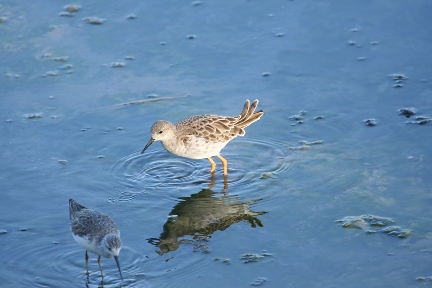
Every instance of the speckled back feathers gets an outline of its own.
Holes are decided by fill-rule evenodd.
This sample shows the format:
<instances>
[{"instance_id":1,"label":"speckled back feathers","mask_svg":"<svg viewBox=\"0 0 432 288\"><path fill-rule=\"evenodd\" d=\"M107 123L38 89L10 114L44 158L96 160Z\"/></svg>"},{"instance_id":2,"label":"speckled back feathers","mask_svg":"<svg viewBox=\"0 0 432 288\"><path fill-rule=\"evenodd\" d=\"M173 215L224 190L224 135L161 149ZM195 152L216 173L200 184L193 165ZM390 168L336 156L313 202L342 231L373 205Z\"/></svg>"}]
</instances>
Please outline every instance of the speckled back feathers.
<instances>
[{"instance_id":1,"label":"speckled back feathers","mask_svg":"<svg viewBox=\"0 0 432 288\"><path fill-rule=\"evenodd\" d=\"M248 105L250 104L249 100L246 100L243 110L240 115L231 117L212 114L199 115L190 117L179 122L175 126L179 134L184 135L186 138L188 134L197 137L203 138L207 141L216 142L227 142L236 137L245 135L245 128L254 122L260 119L264 112L260 111L255 112L257 106L259 101L257 100L253 101L252 105Z\"/></svg>"},{"instance_id":2,"label":"speckled back feathers","mask_svg":"<svg viewBox=\"0 0 432 288\"><path fill-rule=\"evenodd\" d=\"M69 208L71 224L71 229L74 234L80 236L84 236L88 235L89 241L93 241L93 237L97 237L100 239L96 239L95 238L96 242L100 242L104 236L111 233L118 235L119 231L114 221L107 215L101 212L89 209L71 199L69 201Z\"/></svg>"}]
</instances>

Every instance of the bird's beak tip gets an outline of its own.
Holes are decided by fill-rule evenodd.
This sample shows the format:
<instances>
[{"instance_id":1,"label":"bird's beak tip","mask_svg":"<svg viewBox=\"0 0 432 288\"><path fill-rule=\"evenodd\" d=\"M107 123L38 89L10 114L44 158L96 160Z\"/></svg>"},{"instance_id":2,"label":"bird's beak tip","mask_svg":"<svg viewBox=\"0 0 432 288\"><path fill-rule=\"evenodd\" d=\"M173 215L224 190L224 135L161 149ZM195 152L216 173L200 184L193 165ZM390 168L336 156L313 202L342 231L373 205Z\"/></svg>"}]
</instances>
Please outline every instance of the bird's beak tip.
<instances>
[{"instance_id":1,"label":"bird's beak tip","mask_svg":"<svg viewBox=\"0 0 432 288\"><path fill-rule=\"evenodd\" d=\"M148 147L156 140L154 139L152 137L142 151L141 154L143 154Z\"/></svg>"},{"instance_id":2,"label":"bird's beak tip","mask_svg":"<svg viewBox=\"0 0 432 288\"><path fill-rule=\"evenodd\" d=\"M118 256L114 256L116 263L117 264L120 275L121 280L123 280L122 273L120 268L120 264L118 258Z\"/></svg>"}]
</instances>

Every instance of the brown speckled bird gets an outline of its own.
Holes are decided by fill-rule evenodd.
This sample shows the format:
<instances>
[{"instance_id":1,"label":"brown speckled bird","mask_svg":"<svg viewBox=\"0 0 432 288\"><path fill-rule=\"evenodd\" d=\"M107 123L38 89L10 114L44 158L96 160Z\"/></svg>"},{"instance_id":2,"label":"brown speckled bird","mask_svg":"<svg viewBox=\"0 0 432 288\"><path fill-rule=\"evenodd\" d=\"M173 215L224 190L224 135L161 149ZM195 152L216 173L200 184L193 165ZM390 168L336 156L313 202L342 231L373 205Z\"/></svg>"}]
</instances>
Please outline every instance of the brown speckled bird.
<instances>
[{"instance_id":1,"label":"brown speckled bird","mask_svg":"<svg viewBox=\"0 0 432 288\"><path fill-rule=\"evenodd\" d=\"M142 153L155 141L160 140L165 149L173 154L187 158L194 159L202 159L207 158L211 164L210 174L215 171L216 164L211 157L216 155L222 162L224 171L224 175L228 175L227 168L227 160L218 153L225 147L227 143L238 136L245 136L245 128L254 122L260 119L264 112L260 111L255 112L259 101L255 100L250 104L249 100L246 100L243 110L240 115L231 117L211 114L192 116L181 121L174 125L170 122L161 120L154 123L151 128L151 138L142 151Z\"/></svg>"}]
</instances>

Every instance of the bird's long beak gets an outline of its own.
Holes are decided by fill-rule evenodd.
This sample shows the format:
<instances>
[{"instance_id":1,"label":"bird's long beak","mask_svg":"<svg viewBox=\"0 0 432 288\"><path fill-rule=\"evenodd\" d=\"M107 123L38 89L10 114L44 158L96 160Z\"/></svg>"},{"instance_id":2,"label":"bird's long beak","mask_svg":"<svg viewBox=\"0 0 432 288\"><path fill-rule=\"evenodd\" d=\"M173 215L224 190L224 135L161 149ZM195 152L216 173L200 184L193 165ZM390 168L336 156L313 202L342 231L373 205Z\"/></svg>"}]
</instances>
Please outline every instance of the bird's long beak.
<instances>
[{"instance_id":1,"label":"bird's long beak","mask_svg":"<svg viewBox=\"0 0 432 288\"><path fill-rule=\"evenodd\" d=\"M146 149L156 140L154 139L152 137L142 151L141 154L143 154Z\"/></svg>"},{"instance_id":2,"label":"bird's long beak","mask_svg":"<svg viewBox=\"0 0 432 288\"><path fill-rule=\"evenodd\" d=\"M118 268L120 275L122 281L123 279L121 271L119 262L118 257L119 256L114 256L114 258L118 267Z\"/></svg>"}]
</instances>

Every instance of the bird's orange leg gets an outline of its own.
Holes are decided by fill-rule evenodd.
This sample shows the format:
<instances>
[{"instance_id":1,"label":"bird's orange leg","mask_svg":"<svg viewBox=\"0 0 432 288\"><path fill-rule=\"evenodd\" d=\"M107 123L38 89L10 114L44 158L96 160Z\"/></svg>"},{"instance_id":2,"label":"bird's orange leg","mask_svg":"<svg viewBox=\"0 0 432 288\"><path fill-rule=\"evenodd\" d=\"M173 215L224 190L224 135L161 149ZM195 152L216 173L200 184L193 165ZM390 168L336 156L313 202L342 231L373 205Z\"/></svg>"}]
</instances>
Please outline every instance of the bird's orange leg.
<instances>
[{"instance_id":1,"label":"bird's orange leg","mask_svg":"<svg viewBox=\"0 0 432 288\"><path fill-rule=\"evenodd\" d=\"M219 155L215 155L222 161L223 169L224 173L223 173L225 177L228 173L227 172L228 168L228 164L226 159L220 155L218 154Z\"/></svg>"},{"instance_id":2,"label":"bird's orange leg","mask_svg":"<svg viewBox=\"0 0 432 288\"><path fill-rule=\"evenodd\" d=\"M214 170L215 172L216 164L211 157L209 157L207 158L211 165L211 168L209 172L213 174Z\"/></svg>"}]
</instances>

